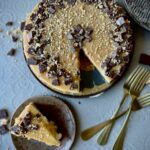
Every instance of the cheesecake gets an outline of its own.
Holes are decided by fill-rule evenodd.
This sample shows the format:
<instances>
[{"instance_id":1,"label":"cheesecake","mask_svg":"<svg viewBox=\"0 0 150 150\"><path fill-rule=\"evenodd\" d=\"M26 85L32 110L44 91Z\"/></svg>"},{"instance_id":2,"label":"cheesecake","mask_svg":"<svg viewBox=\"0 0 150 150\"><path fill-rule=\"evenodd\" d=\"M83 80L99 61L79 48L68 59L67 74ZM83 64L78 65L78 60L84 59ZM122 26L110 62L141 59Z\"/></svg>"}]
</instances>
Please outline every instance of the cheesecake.
<instances>
[{"instance_id":1,"label":"cheesecake","mask_svg":"<svg viewBox=\"0 0 150 150\"><path fill-rule=\"evenodd\" d=\"M21 113L15 120L15 122L13 126L11 128L11 133L16 136L21 137L27 138L29 141L30 139L35 140L44 143L50 146L60 146L61 142L60 141L62 135L59 133L57 133L57 126L53 123L55 122L51 121L49 122L47 118L39 111L33 103L31 103L27 105Z\"/></svg>"},{"instance_id":2,"label":"cheesecake","mask_svg":"<svg viewBox=\"0 0 150 150\"><path fill-rule=\"evenodd\" d=\"M123 74L130 60L133 49L133 34L130 21L127 14L122 7L116 4L114 0L41 0L35 7L28 17L26 21L23 33L23 39L24 53L29 66L36 77L43 83L50 88L56 91L66 93L76 94L80 92L80 85L81 77L80 71L82 63L80 56L80 51L82 50L86 56L97 69L107 82L110 83L114 81Z\"/></svg>"}]
</instances>

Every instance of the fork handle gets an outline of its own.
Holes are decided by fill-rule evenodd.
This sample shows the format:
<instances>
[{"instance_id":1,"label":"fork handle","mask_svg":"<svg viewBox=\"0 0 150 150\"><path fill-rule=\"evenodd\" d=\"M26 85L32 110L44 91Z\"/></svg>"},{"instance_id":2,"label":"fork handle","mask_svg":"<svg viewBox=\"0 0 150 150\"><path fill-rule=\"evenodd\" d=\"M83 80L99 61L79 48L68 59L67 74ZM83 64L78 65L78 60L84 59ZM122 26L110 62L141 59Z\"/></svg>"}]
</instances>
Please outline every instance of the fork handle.
<instances>
[{"instance_id":1,"label":"fork handle","mask_svg":"<svg viewBox=\"0 0 150 150\"><path fill-rule=\"evenodd\" d=\"M97 140L97 143L100 145L105 145L107 142L110 134L113 126L115 122L114 120L113 122L106 126L102 131ZM129 94L127 90L124 90L124 95L120 103L118 108L113 115L112 118L115 118L117 115L120 109L126 98Z\"/></svg>"},{"instance_id":2,"label":"fork handle","mask_svg":"<svg viewBox=\"0 0 150 150\"><path fill-rule=\"evenodd\" d=\"M132 111L132 107L133 105L132 103L127 114L127 116L122 128L121 129L118 137L117 138L117 139L114 145L112 150L123 150L123 146L125 135L125 133L127 125L128 122Z\"/></svg>"}]
</instances>

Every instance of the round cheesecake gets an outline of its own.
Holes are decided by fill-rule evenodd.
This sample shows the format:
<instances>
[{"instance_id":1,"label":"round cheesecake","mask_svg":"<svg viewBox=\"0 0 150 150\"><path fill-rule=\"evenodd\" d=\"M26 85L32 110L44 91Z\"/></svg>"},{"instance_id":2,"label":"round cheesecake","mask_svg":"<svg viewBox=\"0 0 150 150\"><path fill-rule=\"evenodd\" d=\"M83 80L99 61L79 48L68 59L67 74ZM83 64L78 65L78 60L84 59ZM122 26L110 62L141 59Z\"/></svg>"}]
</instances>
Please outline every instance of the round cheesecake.
<instances>
[{"instance_id":1,"label":"round cheesecake","mask_svg":"<svg viewBox=\"0 0 150 150\"><path fill-rule=\"evenodd\" d=\"M133 50L133 41L131 25L127 15L123 8L121 7L112 0L42 0L34 9L29 16L26 21L23 33L23 37L24 53L28 63L32 71L39 80L47 86L52 89L65 94L77 94L81 92L80 89L80 67L82 62L79 58L82 50L86 56L97 69L107 82L110 83L114 81L123 74L130 60L130 56Z\"/></svg>"}]
</instances>

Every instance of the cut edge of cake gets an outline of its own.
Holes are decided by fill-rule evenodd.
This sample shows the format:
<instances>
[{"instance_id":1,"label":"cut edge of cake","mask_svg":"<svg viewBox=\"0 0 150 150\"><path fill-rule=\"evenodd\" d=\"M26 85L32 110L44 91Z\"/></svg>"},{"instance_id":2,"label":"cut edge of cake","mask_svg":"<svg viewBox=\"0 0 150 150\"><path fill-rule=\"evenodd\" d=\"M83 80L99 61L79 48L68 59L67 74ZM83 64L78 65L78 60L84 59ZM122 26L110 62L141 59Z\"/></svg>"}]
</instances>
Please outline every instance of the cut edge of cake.
<instances>
[{"instance_id":1,"label":"cut edge of cake","mask_svg":"<svg viewBox=\"0 0 150 150\"><path fill-rule=\"evenodd\" d=\"M60 146L61 143L60 140L62 136L61 133L57 133L57 127L54 123L53 121L49 122L46 117L42 115L42 114L36 107L33 103L31 103L27 105L21 113L15 120L15 122L13 126L11 128L11 133L16 136L21 137L27 138L28 140L32 139L37 141L42 142L50 146Z\"/></svg>"}]
</instances>

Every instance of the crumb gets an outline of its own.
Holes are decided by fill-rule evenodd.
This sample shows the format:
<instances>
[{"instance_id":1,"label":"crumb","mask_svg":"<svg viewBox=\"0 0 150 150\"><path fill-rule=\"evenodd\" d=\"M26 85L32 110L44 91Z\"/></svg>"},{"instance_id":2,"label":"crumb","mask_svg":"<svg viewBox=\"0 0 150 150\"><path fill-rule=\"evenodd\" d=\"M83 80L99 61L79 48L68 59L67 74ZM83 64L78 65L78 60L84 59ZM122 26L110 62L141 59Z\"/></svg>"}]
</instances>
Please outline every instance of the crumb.
<instances>
[{"instance_id":1,"label":"crumb","mask_svg":"<svg viewBox=\"0 0 150 150\"><path fill-rule=\"evenodd\" d=\"M6 24L6 26L13 26L14 23L12 21L8 21Z\"/></svg>"},{"instance_id":2,"label":"crumb","mask_svg":"<svg viewBox=\"0 0 150 150\"><path fill-rule=\"evenodd\" d=\"M7 53L7 55L12 56L14 56L15 55L17 50L13 48Z\"/></svg>"},{"instance_id":3,"label":"crumb","mask_svg":"<svg viewBox=\"0 0 150 150\"><path fill-rule=\"evenodd\" d=\"M80 100L78 103L79 104L81 104Z\"/></svg>"}]
</instances>

